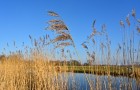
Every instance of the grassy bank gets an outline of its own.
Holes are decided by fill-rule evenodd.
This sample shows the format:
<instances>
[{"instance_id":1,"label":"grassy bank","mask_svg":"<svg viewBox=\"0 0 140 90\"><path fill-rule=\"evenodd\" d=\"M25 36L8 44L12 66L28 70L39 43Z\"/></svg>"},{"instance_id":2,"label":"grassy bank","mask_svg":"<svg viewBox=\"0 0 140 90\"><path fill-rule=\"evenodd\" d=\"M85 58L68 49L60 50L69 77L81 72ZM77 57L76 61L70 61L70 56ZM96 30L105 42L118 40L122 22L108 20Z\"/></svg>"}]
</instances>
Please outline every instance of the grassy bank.
<instances>
[{"instance_id":1,"label":"grassy bank","mask_svg":"<svg viewBox=\"0 0 140 90\"><path fill-rule=\"evenodd\" d=\"M100 75L108 75L117 76L121 76L136 77L140 77L140 67L136 66L135 66L133 70L132 66L113 66L101 65L103 66L99 65L94 65L96 66L68 66L67 69L68 72L83 73L88 73ZM63 66L62 69L64 68ZM134 69L134 74L133 72Z\"/></svg>"}]
</instances>

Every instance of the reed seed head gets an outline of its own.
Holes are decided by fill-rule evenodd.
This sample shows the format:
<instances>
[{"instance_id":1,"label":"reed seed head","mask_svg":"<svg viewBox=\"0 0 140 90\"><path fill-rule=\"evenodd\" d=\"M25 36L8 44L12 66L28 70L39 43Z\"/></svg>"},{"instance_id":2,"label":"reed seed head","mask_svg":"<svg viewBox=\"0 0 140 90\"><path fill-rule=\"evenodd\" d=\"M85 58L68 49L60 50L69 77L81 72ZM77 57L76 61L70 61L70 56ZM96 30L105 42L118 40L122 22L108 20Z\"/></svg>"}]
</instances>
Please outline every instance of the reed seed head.
<instances>
[{"instance_id":1,"label":"reed seed head","mask_svg":"<svg viewBox=\"0 0 140 90\"><path fill-rule=\"evenodd\" d=\"M56 12L50 11L48 11L48 13L50 16L59 17L59 16Z\"/></svg>"},{"instance_id":2,"label":"reed seed head","mask_svg":"<svg viewBox=\"0 0 140 90\"><path fill-rule=\"evenodd\" d=\"M137 19L137 22L140 23L140 19Z\"/></svg>"},{"instance_id":3,"label":"reed seed head","mask_svg":"<svg viewBox=\"0 0 140 90\"><path fill-rule=\"evenodd\" d=\"M129 15L129 13L126 18L126 21L128 25L129 27L130 25Z\"/></svg>"},{"instance_id":4,"label":"reed seed head","mask_svg":"<svg viewBox=\"0 0 140 90\"><path fill-rule=\"evenodd\" d=\"M136 18L136 14L135 9L132 9L132 15L135 19Z\"/></svg>"},{"instance_id":5,"label":"reed seed head","mask_svg":"<svg viewBox=\"0 0 140 90\"><path fill-rule=\"evenodd\" d=\"M63 30L67 30L69 29L65 26L67 25L61 24L54 24L52 25L46 29L49 30L57 30L55 31Z\"/></svg>"},{"instance_id":6,"label":"reed seed head","mask_svg":"<svg viewBox=\"0 0 140 90\"><path fill-rule=\"evenodd\" d=\"M95 26L96 20L94 20L92 26L93 29Z\"/></svg>"},{"instance_id":7,"label":"reed seed head","mask_svg":"<svg viewBox=\"0 0 140 90\"><path fill-rule=\"evenodd\" d=\"M86 46L83 42L82 44L83 48L88 49L87 44Z\"/></svg>"},{"instance_id":8,"label":"reed seed head","mask_svg":"<svg viewBox=\"0 0 140 90\"><path fill-rule=\"evenodd\" d=\"M120 20L120 24L124 29L125 27L125 26L122 20Z\"/></svg>"},{"instance_id":9,"label":"reed seed head","mask_svg":"<svg viewBox=\"0 0 140 90\"><path fill-rule=\"evenodd\" d=\"M140 27L138 25L137 28L138 33L140 33Z\"/></svg>"},{"instance_id":10,"label":"reed seed head","mask_svg":"<svg viewBox=\"0 0 140 90\"><path fill-rule=\"evenodd\" d=\"M67 36L63 35L60 35L54 39L53 42L61 41L70 40L72 39L70 35L65 35Z\"/></svg>"},{"instance_id":11,"label":"reed seed head","mask_svg":"<svg viewBox=\"0 0 140 90\"><path fill-rule=\"evenodd\" d=\"M29 37L31 41L32 39L31 35L30 34Z\"/></svg>"}]
</instances>

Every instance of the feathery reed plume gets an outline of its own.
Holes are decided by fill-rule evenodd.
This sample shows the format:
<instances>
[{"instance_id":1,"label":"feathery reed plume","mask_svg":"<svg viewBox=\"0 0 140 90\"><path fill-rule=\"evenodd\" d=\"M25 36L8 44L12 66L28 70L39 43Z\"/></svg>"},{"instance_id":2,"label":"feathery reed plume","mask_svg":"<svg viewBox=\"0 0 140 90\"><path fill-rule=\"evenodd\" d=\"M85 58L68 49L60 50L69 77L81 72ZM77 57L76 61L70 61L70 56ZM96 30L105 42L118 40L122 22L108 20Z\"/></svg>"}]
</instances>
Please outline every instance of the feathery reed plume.
<instances>
[{"instance_id":1,"label":"feathery reed plume","mask_svg":"<svg viewBox=\"0 0 140 90\"><path fill-rule=\"evenodd\" d=\"M61 20L59 20L55 19L57 20L51 20L47 22L50 24L63 24L65 23Z\"/></svg>"},{"instance_id":2,"label":"feathery reed plume","mask_svg":"<svg viewBox=\"0 0 140 90\"><path fill-rule=\"evenodd\" d=\"M59 44L56 45L58 46L55 46L55 50L57 48L63 48L69 46L71 46L73 44L69 42L63 42Z\"/></svg>"},{"instance_id":3,"label":"feathery reed plume","mask_svg":"<svg viewBox=\"0 0 140 90\"><path fill-rule=\"evenodd\" d=\"M84 43L80 44L84 47L82 48L88 49L87 45L84 44Z\"/></svg>"},{"instance_id":4,"label":"feathery reed plume","mask_svg":"<svg viewBox=\"0 0 140 90\"><path fill-rule=\"evenodd\" d=\"M56 12L50 11L48 11L48 14L51 16L59 17L59 16Z\"/></svg>"},{"instance_id":5,"label":"feathery reed plume","mask_svg":"<svg viewBox=\"0 0 140 90\"><path fill-rule=\"evenodd\" d=\"M68 36L70 34L68 32L62 31L58 31L57 34L64 35L64 36Z\"/></svg>"},{"instance_id":6,"label":"feathery reed plume","mask_svg":"<svg viewBox=\"0 0 140 90\"><path fill-rule=\"evenodd\" d=\"M40 38L39 38L42 43L43 41L43 40L41 36Z\"/></svg>"},{"instance_id":7,"label":"feathery reed plume","mask_svg":"<svg viewBox=\"0 0 140 90\"><path fill-rule=\"evenodd\" d=\"M121 49L121 45L119 44L118 43L119 49Z\"/></svg>"},{"instance_id":8,"label":"feathery reed plume","mask_svg":"<svg viewBox=\"0 0 140 90\"><path fill-rule=\"evenodd\" d=\"M59 45L67 46L72 45L70 42L67 42L58 44Z\"/></svg>"},{"instance_id":9,"label":"feathery reed plume","mask_svg":"<svg viewBox=\"0 0 140 90\"><path fill-rule=\"evenodd\" d=\"M33 40L30 34L29 36L30 41L31 39L31 43L33 43Z\"/></svg>"},{"instance_id":10,"label":"feathery reed plume","mask_svg":"<svg viewBox=\"0 0 140 90\"><path fill-rule=\"evenodd\" d=\"M95 60L95 52L93 51L94 52L90 55L92 62L92 64Z\"/></svg>"},{"instance_id":11,"label":"feathery reed plume","mask_svg":"<svg viewBox=\"0 0 140 90\"><path fill-rule=\"evenodd\" d=\"M41 39L41 36L40 39L43 45L45 45L45 37L44 35Z\"/></svg>"},{"instance_id":12,"label":"feathery reed plume","mask_svg":"<svg viewBox=\"0 0 140 90\"><path fill-rule=\"evenodd\" d=\"M100 32L95 29L97 28L94 28L93 33L96 35L101 35L101 33Z\"/></svg>"},{"instance_id":13,"label":"feathery reed plume","mask_svg":"<svg viewBox=\"0 0 140 90\"><path fill-rule=\"evenodd\" d=\"M126 18L126 21L129 27L130 27L130 25L129 14L128 14Z\"/></svg>"},{"instance_id":14,"label":"feathery reed plume","mask_svg":"<svg viewBox=\"0 0 140 90\"><path fill-rule=\"evenodd\" d=\"M46 34L46 41L49 37L50 36Z\"/></svg>"},{"instance_id":15,"label":"feathery reed plume","mask_svg":"<svg viewBox=\"0 0 140 90\"><path fill-rule=\"evenodd\" d=\"M137 22L140 23L140 19L137 19Z\"/></svg>"},{"instance_id":16,"label":"feathery reed plume","mask_svg":"<svg viewBox=\"0 0 140 90\"><path fill-rule=\"evenodd\" d=\"M91 38L97 34L99 34L101 33L97 31L95 27L96 20L94 20L92 26L93 31L92 32L90 36L89 36L85 42L88 42Z\"/></svg>"},{"instance_id":17,"label":"feathery reed plume","mask_svg":"<svg viewBox=\"0 0 140 90\"><path fill-rule=\"evenodd\" d=\"M60 43L56 45L55 48L58 47L72 46L70 45L73 44L74 44L71 36L67 27L61 19L53 19L49 21L48 20L49 25L46 29L46 30L50 30L55 32L57 36L52 40L51 40L49 44L52 43ZM60 17L58 14L52 11L50 12L51 11L48 12L50 16L57 16L58 17L59 16ZM70 40L69 45L68 42L64 42L68 40L69 40Z\"/></svg>"},{"instance_id":18,"label":"feathery reed plume","mask_svg":"<svg viewBox=\"0 0 140 90\"><path fill-rule=\"evenodd\" d=\"M70 39L72 39L70 35L65 35L67 36L63 35L60 35L53 40L51 41L54 43L58 41L72 40Z\"/></svg>"},{"instance_id":19,"label":"feathery reed plume","mask_svg":"<svg viewBox=\"0 0 140 90\"><path fill-rule=\"evenodd\" d=\"M121 49L121 45L119 44L118 44L117 55Z\"/></svg>"},{"instance_id":20,"label":"feathery reed plume","mask_svg":"<svg viewBox=\"0 0 140 90\"><path fill-rule=\"evenodd\" d=\"M22 46L24 46L24 42L22 42Z\"/></svg>"},{"instance_id":21,"label":"feathery reed plume","mask_svg":"<svg viewBox=\"0 0 140 90\"><path fill-rule=\"evenodd\" d=\"M34 40L34 46L38 46L36 45L38 44L35 38Z\"/></svg>"},{"instance_id":22,"label":"feathery reed plume","mask_svg":"<svg viewBox=\"0 0 140 90\"><path fill-rule=\"evenodd\" d=\"M135 19L136 18L136 14L135 9L132 9L132 15Z\"/></svg>"},{"instance_id":23,"label":"feathery reed plume","mask_svg":"<svg viewBox=\"0 0 140 90\"><path fill-rule=\"evenodd\" d=\"M9 44L7 42L7 47L9 47Z\"/></svg>"},{"instance_id":24,"label":"feathery reed plume","mask_svg":"<svg viewBox=\"0 0 140 90\"><path fill-rule=\"evenodd\" d=\"M95 36L96 32L96 30L94 30L88 38L87 42L89 40L94 36Z\"/></svg>"},{"instance_id":25,"label":"feathery reed plume","mask_svg":"<svg viewBox=\"0 0 140 90\"><path fill-rule=\"evenodd\" d=\"M91 34L88 38L87 41L88 41L96 35L101 35L101 33L100 32L95 29L97 28L93 28L93 32Z\"/></svg>"},{"instance_id":26,"label":"feathery reed plume","mask_svg":"<svg viewBox=\"0 0 140 90\"><path fill-rule=\"evenodd\" d=\"M125 27L125 26L122 20L120 20L120 24L124 29Z\"/></svg>"},{"instance_id":27,"label":"feathery reed plume","mask_svg":"<svg viewBox=\"0 0 140 90\"><path fill-rule=\"evenodd\" d=\"M92 41L95 46L96 43L94 39L93 37Z\"/></svg>"},{"instance_id":28,"label":"feathery reed plume","mask_svg":"<svg viewBox=\"0 0 140 90\"><path fill-rule=\"evenodd\" d=\"M139 34L140 32L140 27L138 25L137 28L136 28L138 32Z\"/></svg>"},{"instance_id":29,"label":"feathery reed plume","mask_svg":"<svg viewBox=\"0 0 140 90\"><path fill-rule=\"evenodd\" d=\"M105 33L106 31L106 25L104 23L102 26L102 31L100 32Z\"/></svg>"},{"instance_id":30,"label":"feathery reed plume","mask_svg":"<svg viewBox=\"0 0 140 90\"><path fill-rule=\"evenodd\" d=\"M57 30L55 31L63 30L67 30L69 29L65 26L67 25L61 24L55 24L51 25L52 26L45 28L48 30Z\"/></svg>"},{"instance_id":31,"label":"feathery reed plume","mask_svg":"<svg viewBox=\"0 0 140 90\"><path fill-rule=\"evenodd\" d=\"M29 37L31 41L32 39L31 35L30 34Z\"/></svg>"},{"instance_id":32,"label":"feathery reed plume","mask_svg":"<svg viewBox=\"0 0 140 90\"><path fill-rule=\"evenodd\" d=\"M90 66L93 65L93 64L95 60L95 55L94 51L91 55L87 50L88 60L87 61Z\"/></svg>"},{"instance_id":33,"label":"feathery reed plume","mask_svg":"<svg viewBox=\"0 0 140 90\"><path fill-rule=\"evenodd\" d=\"M14 48L16 46L16 42L14 41L13 40Z\"/></svg>"},{"instance_id":34,"label":"feathery reed plume","mask_svg":"<svg viewBox=\"0 0 140 90\"><path fill-rule=\"evenodd\" d=\"M92 26L93 29L95 26L96 20L94 20Z\"/></svg>"},{"instance_id":35,"label":"feathery reed plume","mask_svg":"<svg viewBox=\"0 0 140 90\"><path fill-rule=\"evenodd\" d=\"M105 48L107 47L103 44L105 43L101 43L100 45L101 49Z\"/></svg>"}]
</instances>

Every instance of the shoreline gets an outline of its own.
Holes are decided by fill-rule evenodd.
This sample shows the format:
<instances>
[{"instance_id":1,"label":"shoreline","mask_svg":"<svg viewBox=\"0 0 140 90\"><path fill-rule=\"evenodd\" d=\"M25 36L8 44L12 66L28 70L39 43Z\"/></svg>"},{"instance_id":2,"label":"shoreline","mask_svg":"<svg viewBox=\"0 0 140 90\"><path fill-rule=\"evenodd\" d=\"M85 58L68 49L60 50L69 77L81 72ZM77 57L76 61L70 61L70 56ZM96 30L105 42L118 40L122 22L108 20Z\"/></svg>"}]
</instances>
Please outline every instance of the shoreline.
<instances>
[{"instance_id":1,"label":"shoreline","mask_svg":"<svg viewBox=\"0 0 140 90\"><path fill-rule=\"evenodd\" d=\"M132 68L133 67L121 66L65 66L65 70L63 66L61 66L61 70L62 72L64 71L69 72L80 73L84 73L98 75L105 75L116 76L114 77L118 76L122 76L132 78L140 78L140 67L134 67L134 71Z\"/></svg>"}]
</instances>

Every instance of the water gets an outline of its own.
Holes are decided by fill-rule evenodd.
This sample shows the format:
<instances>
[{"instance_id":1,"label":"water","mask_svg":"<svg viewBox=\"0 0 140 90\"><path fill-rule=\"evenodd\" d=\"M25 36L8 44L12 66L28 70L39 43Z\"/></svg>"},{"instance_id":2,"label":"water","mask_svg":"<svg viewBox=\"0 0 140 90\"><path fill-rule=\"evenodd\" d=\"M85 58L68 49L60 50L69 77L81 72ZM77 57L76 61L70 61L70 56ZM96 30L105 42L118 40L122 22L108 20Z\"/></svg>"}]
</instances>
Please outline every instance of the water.
<instances>
[{"instance_id":1,"label":"water","mask_svg":"<svg viewBox=\"0 0 140 90\"><path fill-rule=\"evenodd\" d=\"M140 90L140 81L138 81L138 80L134 78L122 77L104 76L95 75L91 74L77 73L76 73L67 73L63 74L60 74L63 76L60 76L64 78L62 79L66 82L68 90L92 90L90 89L97 90L110 90L108 89L117 90ZM91 85L91 89L90 87Z\"/></svg>"}]
</instances>

